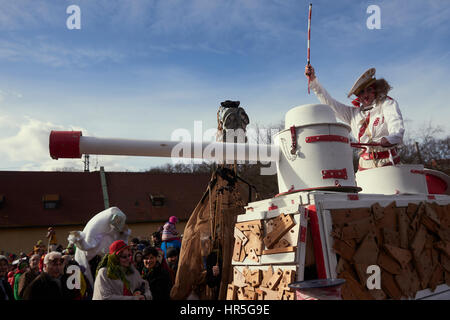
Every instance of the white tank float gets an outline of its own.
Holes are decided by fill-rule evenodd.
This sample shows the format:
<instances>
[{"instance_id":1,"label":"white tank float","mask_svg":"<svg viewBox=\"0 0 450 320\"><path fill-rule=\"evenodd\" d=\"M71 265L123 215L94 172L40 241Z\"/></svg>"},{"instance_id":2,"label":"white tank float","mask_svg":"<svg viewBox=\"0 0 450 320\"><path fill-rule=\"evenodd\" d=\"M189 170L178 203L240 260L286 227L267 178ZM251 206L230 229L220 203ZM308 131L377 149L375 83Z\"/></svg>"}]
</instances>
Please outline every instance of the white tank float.
<instances>
[{"instance_id":1,"label":"white tank float","mask_svg":"<svg viewBox=\"0 0 450 320\"><path fill-rule=\"evenodd\" d=\"M350 145L349 134L351 130L349 126L342 123L338 123L334 113L328 105L318 104L310 104L296 107L287 112L285 119L285 129L275 135L275 144L279 146L280 152L277 168L279 192L283 193L311 189L329 189L353 191L356 187L352 158L352 149Z\"/></svg>"},{"instance_id":2,"label":"white tank float","mask_svg":"<svg viewBox=\"0 0 450 320\"><path fill-rule=\"evenodd\" d=\"M310 104L295 107L287 112L285 118L285 129L274 136L274 145L240 143L164 141L87 137L79 131L51 131L49 142L50 155L53 159L64 158L81 158L82 154L101 155L115 155L167 157L199 158L221 162L233 163L233 161L276 161L279 193L283 194L293 192L311 190L326 190L348 192L357 192L383 194L420 194L435 193L450 194L450 178L442 172L424 169L422 165L399 165L388 167L383 167L357 172L355 178L352 156L352 147L349 136L351 127L337 121L333 111L329 106L321 104Z\"/></svg>"}]
</instances>

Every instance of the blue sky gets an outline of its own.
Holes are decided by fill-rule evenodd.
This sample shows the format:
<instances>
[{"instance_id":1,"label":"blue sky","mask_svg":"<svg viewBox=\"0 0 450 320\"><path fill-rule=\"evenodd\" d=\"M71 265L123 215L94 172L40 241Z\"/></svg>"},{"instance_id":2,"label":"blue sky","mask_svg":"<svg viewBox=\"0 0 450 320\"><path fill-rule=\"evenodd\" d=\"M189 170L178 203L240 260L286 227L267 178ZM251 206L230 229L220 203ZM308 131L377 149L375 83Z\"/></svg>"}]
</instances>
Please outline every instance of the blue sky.
<instances>
[{"instance_id":1,"label":"blue sky","mask_svg":"<svg viewBox=\"0 0 450 320\"><path fill-rule=\"evenodd\" d=\"M145 139L170 139L172 132L180 127L193 131L194 121L203 121L203 129L216 127L216 113L220 102L227 99L240 100L250 117L251 124L269 126L280 122L288 110L295 106L317 102L316 96L307 94L307 82L303 75L306 58L307 13L310 1L288 0L140 0L115 1L97 0L0 0L0 143L0 170L50 170L63 167L84 168L81 160L51 160L48 153L48 137L50 130L82 130L84 135ZM369 67L376 67L378 77L385 77L394 88L390 95L398 101L410 135L417 133L427 123L443 127L446 134L450 132L449 120L450 82L450 4L449 0L421 1L412 0L366 1L313 1L311 61L321 82L335 98L345 103L351 103L346 94L358 76ZM167 162L171 159L91 156L91 167L104 165L106 170L141 170ZM73 3L81 8L81 30L68 30L66 8ZM368 6L374 4L381 8L381 30L369 30L366 25Z\"/></svg>"}]
</instances>

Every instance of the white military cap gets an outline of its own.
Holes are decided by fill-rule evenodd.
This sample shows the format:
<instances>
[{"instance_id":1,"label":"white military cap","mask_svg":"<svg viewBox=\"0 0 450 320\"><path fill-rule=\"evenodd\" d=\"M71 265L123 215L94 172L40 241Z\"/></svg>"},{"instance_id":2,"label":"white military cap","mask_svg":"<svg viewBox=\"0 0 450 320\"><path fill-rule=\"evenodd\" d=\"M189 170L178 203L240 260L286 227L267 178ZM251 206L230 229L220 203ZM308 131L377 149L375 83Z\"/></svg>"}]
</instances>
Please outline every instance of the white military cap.
<instances>
[{"instance_id":1,"label":"white military cap","mask_svg":"<svg viewBox=\"0 0 450 320\"><path fill-rule=\"evenodd\" d=\"M353 94L358 95L360 91L371 85L371 84L375 82L376 78L374 77L376 70L375 68L371 68L367 70L356 80L348 94L348 98L349 97Z\"/></svg>"}]
</instances>

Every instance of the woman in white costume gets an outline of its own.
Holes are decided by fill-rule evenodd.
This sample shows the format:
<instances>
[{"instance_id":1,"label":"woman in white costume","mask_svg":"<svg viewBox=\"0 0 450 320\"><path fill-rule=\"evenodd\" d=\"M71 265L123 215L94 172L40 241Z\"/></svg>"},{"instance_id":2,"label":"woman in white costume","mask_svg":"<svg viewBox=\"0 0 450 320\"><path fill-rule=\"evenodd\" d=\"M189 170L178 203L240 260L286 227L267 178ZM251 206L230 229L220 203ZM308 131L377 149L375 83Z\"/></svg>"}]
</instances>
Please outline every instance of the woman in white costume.
<instances>
[{"instance_id":1,"label":"woman in white costume","mask_svg":"<svg viewBox=\"0 0 450 320\"><path fill-rule=\"evenodd\" d=\"M353 93L357 97L352 103L354 107L340 103L331 97L317 79L314 69L310 64L305 67L305 75L310 81L310 87L314 92L321 103L329 105L334 111L338 119L350 125L352 132L358 143L369 144L379 144L379 146L370 146L365 150L360 153L359 166L358 170L364 170L388 165L398 164L400 160L396 146L403 143L404 128L402 116L397 102L386 94L391 88L386 79L375 79L375 68L371 68L362 74L355 83L348 94L349 98Z\"/></svg>"}]
</instances>

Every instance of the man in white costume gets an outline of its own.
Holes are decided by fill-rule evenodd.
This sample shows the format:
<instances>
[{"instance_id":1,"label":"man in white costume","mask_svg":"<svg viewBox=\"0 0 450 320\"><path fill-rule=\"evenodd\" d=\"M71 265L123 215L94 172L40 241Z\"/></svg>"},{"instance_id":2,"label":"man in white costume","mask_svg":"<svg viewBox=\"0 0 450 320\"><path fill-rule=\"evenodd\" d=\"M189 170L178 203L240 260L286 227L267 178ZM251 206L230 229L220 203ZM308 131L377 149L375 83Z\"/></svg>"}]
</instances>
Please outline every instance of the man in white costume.
<instances>
[{"instance_id":1,"label":"man in white costume","mask_svg":"<svg viewBox=\"0 0 450 320\"><path fill-rule=\"evenodd\" d=\"M85 275L93 288L94 282L94 278L92 274L89 262L91 260L98 255L102 257L109 251L109 247L115 240L122 240L127 243L130 230L125 226L126 216L118 207L111 207L97 214L92 218L91 218L82 231L73 231L69 233L68 242L76 245L75 259L79 264L85 268Z\"/></svg>"},{"instance_id":2,"label":"man in white costume","mask_svg":"<svg viewBox=\"0 0 450 320\"><path fill-rule=\"evenodd\" d=\"M371 68L362 74L355 83L348 94L349 98L353 93L358 97L352 102L354 107L343 104L333 99L317 79L314 69L311 65L306 65L305 70L305 75L310 81L310 87L316 95L321 103L329 105L334 111L338 119L351 126L352 133L359 143L368 144L380 144L380 146L370 146L360 153L359 166L358 170L364 170L377 167L399 164L400 160L396 146L403 143L404 127L402 116L397 102L386 94L391 88L385 79L375 79L375 68Z\"/></svg>"}]
</instances>

